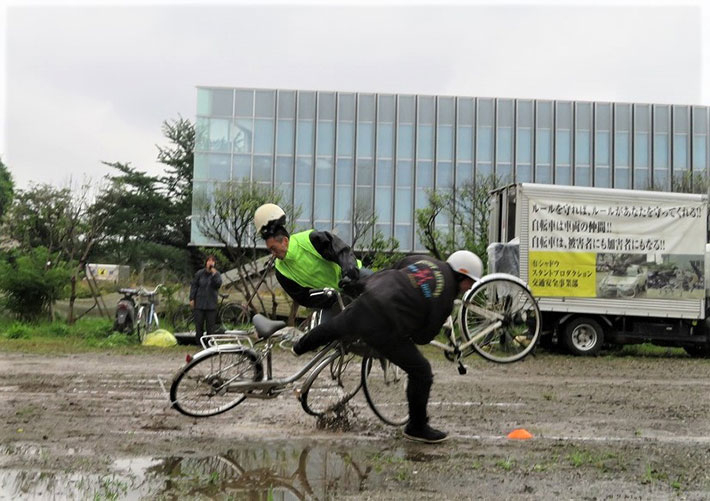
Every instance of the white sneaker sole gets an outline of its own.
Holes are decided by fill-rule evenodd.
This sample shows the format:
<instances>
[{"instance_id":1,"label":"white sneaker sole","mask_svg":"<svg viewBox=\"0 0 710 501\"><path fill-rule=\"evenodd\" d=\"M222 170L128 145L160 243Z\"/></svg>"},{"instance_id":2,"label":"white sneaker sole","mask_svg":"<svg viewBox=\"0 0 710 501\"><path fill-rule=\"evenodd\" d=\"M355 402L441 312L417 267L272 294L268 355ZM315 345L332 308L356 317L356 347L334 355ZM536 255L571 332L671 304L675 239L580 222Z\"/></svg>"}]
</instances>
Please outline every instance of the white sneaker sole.
<instances>
[{"instance_id":1,"label":"white sneaker sole","mask_svg":"<svg viewBox=\"0 0 710 501\"><path fill-rule=\"evenodd\" d=\"M403 432L403 436L407 439L413 441L424 443L433 444L440 443L446 441L449 437L448 435L440 439L428 439L407 434L406 432Z\"/></svg>"}]
</instances>

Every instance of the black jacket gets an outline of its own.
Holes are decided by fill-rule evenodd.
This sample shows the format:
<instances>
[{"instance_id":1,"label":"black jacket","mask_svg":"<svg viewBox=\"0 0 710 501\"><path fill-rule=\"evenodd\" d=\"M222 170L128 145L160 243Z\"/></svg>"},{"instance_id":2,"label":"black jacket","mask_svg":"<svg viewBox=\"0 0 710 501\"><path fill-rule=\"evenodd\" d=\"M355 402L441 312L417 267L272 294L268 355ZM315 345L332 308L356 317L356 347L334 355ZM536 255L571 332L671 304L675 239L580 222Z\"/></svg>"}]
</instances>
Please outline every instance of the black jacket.
<instances>
[{"instance_id":1,"label":"black jacket","mask_svg":"<svg viewBox=\"0 0 710 501\"><path fill-rule=\"evenodd\" d=\"M314 248L325 260L337 263L341 269L341 276L357 281L359 277L359 270L356 258L351 248L337 236L327 231L314 231L310 232L309 239ZM308 308L330 308L337 299L323 296L311 297L309 288L303 286L295 281L288 278L275 269L276 278L283 289L298 304Z\"/></svg>"},{"instance_id":2,"label":"black jacket","mask_svg":"<svg viewBox=\"0 0 710 501\"><path fill-rule=\"evenodd\" d=\"M411 338L416 344L427 344L438 334L442 326L452 311L454 302L458 294L458 283L450 266L446 263L425 255L415 255L404 258L392 269L379 272L368 278L365 284L365 292L358 300L368 302L372 309L390 320L395 327L398 334Z\"/></svg>"},{"instance_id":3,"label":"black jacket","mask_svg":"<svg viewBox=\"0 0 710 501\"><path fill-rule=\"evenodd\" d=\"M218 306L218 291L222 284L221 276L219 272L211 273L202 267L195 275L191 283L189 301L195 300L195 309L216 310Z\"/></svg>"}]
</instances>

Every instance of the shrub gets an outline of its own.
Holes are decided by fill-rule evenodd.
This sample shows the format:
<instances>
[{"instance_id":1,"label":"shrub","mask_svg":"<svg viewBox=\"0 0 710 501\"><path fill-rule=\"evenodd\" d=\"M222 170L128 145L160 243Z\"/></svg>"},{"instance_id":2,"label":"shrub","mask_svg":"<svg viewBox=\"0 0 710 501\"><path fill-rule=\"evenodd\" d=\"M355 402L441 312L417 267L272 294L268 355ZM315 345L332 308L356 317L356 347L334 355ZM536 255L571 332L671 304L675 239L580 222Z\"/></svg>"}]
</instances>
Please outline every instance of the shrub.
<instances>
[{"instance_id":1,"label":"shrub","mask_svg":"<svg viewBox=\"0 0 710 501\"><path fill-rule=\"evenodd\" d=\"M4 336L9 339L25 339L29 338L32 332L31 326L19 322L15 322L5 329Z\"/></svg>"},{"instance_id":2,"label":"shrub","mask_svg":"<svg viewBox=\"0 0 710 501\"><path fill-rule=\"evenodd\" d=\"M64 263L52 263L52 256L46 248L38 247L20 254L12 254L7 259L0 262L0 291L4 292L3 303L4 307L17 317L26 320L36 320L49 311L49 307L53 302L61 297L64 289L72 273L72 265Z\"/></svg>"}]
</instances>

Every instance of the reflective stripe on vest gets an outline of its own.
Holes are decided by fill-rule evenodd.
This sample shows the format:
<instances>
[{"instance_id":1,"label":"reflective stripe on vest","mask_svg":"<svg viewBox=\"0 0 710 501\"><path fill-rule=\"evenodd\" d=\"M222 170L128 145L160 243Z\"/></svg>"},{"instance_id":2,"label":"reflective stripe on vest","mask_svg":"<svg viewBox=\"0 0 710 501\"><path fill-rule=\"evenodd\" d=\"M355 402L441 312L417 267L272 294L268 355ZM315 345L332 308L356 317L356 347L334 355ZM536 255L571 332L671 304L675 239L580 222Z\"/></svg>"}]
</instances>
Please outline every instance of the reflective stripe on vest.
<instances>
[{"instance_id":1,"label":"reflective stripe on vest","mask_svg":"<svg viewBox=\"0 0 710 501\"><path fill-rule=\"evenodd\" d=\"M289 239L288 250L284 259L277 259L275 264L276 268L282 275L304 287L318 289L328 287L338 289L338 285L341 275L341 269L338 264L324 259L313 246L308 235L314 230L308 230L291 235Z\"/></svg>"}]
</instances>

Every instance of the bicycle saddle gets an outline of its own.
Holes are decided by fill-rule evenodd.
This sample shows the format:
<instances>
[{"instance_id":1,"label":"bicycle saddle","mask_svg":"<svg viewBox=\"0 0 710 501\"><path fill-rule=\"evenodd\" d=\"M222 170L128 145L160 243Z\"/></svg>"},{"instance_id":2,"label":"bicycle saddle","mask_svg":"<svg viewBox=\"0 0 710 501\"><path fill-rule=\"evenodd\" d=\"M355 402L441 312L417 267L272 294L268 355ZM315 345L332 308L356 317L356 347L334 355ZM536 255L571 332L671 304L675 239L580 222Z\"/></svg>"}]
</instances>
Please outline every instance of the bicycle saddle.
<instances>
[{"instance_id":1,"label":"bicycle saddle","mask_svg":"<svg viewBox=\"0 0 710 501\"><path fill-rule=\"evenodd\" d=\"M257 333L260 338L265 339L269 337L279 330L285 327L286 323L282 321L277 321L271 320L264 316L260 314L255 314L252 320Z\"/></svg>"}]
</instances>

